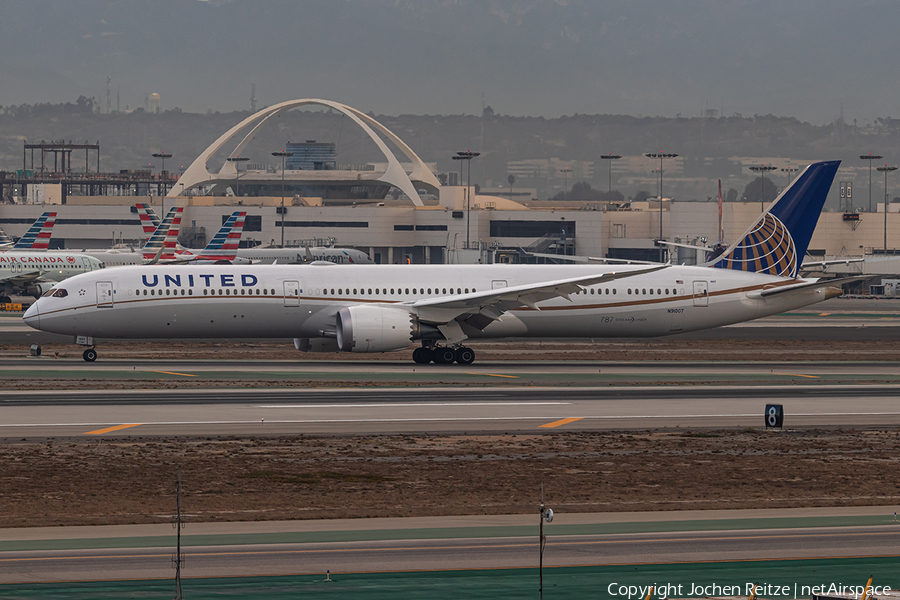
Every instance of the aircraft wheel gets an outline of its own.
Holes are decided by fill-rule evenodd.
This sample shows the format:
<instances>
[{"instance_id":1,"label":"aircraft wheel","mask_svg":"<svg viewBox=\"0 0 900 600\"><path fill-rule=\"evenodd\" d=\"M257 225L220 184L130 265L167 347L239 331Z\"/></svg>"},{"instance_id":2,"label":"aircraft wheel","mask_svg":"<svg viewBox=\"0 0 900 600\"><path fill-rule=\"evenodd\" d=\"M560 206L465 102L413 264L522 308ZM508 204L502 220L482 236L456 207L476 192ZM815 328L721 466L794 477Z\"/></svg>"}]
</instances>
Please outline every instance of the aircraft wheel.
<instances>
[{"instance_id":1,"label":"aircraft wheel","mask_svg":"<svg viewBox=\"0 0 900 600\"><path fill-rule=\"evenodd\" d=\"M430 349L421 347L414 350L412 357L415 363L420 364L429 364L432 360L432 353Z\"/></svg>"},{"instance_id":2,"label":"aircraft wheel","mask_svg":"<svg viewBox=\"0 0 900 600\"><path fill-rule=\"evenodd\" d=\"M464 365L468 365L473 363L475 359L475 354L473 350L469 348L465 347L458 347L455 352L455 361L459 364Z\"/></svg>"},{"instance_id":3,"label":"aircraft wheel","mask_svg":"<svg viewBox=\"0 0 900 600\"><path fill-rule=\"evenodd\" d=\"M83 352L83 359L87 362L93 362L97 360L98 354L96 350L91 347Z\"/></svg>"},{"instance_id":4,"label":"aircraft wheel","mask_svg":"<svg viewBox=\"0 0 900 600\"><path fill-rule=\"evenodd\" d=\"M434 349L433 354L433 361L437 364L450 364L454 362L456 358L456 353L452 348L444 347Z\"/></svg>"}]
</instances>

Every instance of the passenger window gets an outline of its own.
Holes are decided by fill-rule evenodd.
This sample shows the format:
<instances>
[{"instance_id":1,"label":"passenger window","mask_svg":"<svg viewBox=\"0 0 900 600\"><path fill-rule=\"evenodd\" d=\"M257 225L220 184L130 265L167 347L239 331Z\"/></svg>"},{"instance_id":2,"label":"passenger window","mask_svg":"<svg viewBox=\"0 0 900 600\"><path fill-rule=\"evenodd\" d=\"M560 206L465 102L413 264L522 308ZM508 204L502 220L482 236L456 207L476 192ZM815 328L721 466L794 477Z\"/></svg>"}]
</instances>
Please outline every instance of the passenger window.
<instances>
[{"instance_id":1,"label":"passenger window","mask_svg":"<svg viewBox=\"0 0 900 600\"><path fill-rule=\"evenodd\" d=\"M652 288L650 290L650 295L653 295L654 292Z\"/></svg>"},{"instance_id":2,"label":"passenger window","mask_svg":"<svg viewBox=\"0 0 900 600\"><path fill-rule=\"evenodd\" d=\"M460 288L457 288L457 294L461 294L462 292Z\"/></svg>"},{"instance_id":3,"label":"passenger window","mask_svg":"<svg viewBox=\"0 0 900 600\"><path fill-rule=\"evenodd\" d=\"M263 289L262 291L263 295L267 295L267 291L268 291L267 289Z\"/></svg>"},{"instance_id":4,"label":"passenger window","mask_svg":"<svg viewBox=\"0 0 900 600\"><path fill-rule=\"evenodd\" d=\"M394 295L394 288L391 288L390 291L391 295Z\"/></svg>"},{"instance_id":5,"label":"passenger window","mask_svg":"<svg viewBox=\"0 0 900 600\"><path fill-rule=\"evenodd\" d=\"M629 296L630 294L631 296L631 290L632 292L631 288L628 288L627 292Z\"/></svg>"},{"instance_id":6,"label":"passenger window","mask_svg":"<svg viewBox=\"0 0 900 600\"><path fill-rule=\"evenodd\" d=\"M271 295L275 295L275 290L273 289L272 288L270 296Z\"/></svg>"},{"instance_id":7,"label":"passenger window","mask_svg":"<svg viewBox=\"0 0 900 600\"><path fill-rule=\"evenodd\" d=\"M661 295L661 293L662 293L660 289L657 289L657 295Z\"/></svg>"},{"instance_id":8,"label":"passenger window","mask_svg":"<svg viewBox=\"0 0 900 600\"><path fill-rule=\"evenodd\" d=\"M379 292L378 288L375 288L375 295L378 295L379 293Z\"/></svg>"},{"instance_id":9,"label":"passenger window","mask_svg":"<svg viewBox=\"0 0 900 600\"><path fill-rule=\"evenodd\" d=\"M445 296L447 292L446 289L446 288L442 288L442 292Z\"/></svg>"},{"instance_id":10,"label":"passenger window","mask_svg":"<svg viewBox=\"0 0 900 600\"><path fill-rule=\"evenodd\" d=\"M357 289L355 288L353 288L353 295L357 295Z\"/></svg>"},{"instance_id":11,"label":"passenger window","mask_svg":"<svg viewBox=\"0 0 900 600\"><path fill-rule=\"evenodd\" d=\"M429 295L433 292L431 292L431 288L427 288L427 292Z\"/></svg>"},{"instance_id":12,"label":"passenger window","mask_svg":"<svg viewBox=\"0 0 900 600\"><path fill-rule=\"evenodd\" d=\"M469 292L469 288L465 288L465 293L468 294Z\"/></svg>"},{"instance_id":13,"label":"passenger window","mask_svg":"<svg viewBox=\"0 0 900 600\"><path fill-rule=\"evenodd\" d=\"M387 290L386 288L382 290L384 295L387 295Z\"/></svg>"},{"instance_id":14,"label":"passenger window","mask_svg":"<svg viewBox=\"0 0 900 600\"><path fill-rule=\"evenodd\" d=\"M405 294L408 295L409 295L409 290L407 287L405 290Z\"/></svg>"},{"instance_id":15,"label":"passenger window","mask_svg":"<svg viewBox=\"0 0 900 600\"><path fill-rule=\"evenodd\" d=\"M188 295L193 295L193 290L191 289L188 290Z\"/></svg>"},{"instance_id":16,"label":"passenger window","mask_svg":"<svg viewBox=\"0 0 900 600\"><path fill-rule=\"evenodd\" d=\"M615 295L617 293L617 289L614 288L612 291L613 294Z\"/></svg>"}]
</instances>

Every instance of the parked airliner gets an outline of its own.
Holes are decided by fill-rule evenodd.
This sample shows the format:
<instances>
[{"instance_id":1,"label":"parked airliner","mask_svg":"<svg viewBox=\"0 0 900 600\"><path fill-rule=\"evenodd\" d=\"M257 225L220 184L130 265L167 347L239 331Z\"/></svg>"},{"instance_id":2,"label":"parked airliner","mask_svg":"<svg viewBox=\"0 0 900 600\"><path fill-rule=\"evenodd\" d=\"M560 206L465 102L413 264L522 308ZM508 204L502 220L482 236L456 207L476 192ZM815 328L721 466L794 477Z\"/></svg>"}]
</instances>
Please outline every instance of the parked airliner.
<instances>
[{"instance_id":1,"label":"parked airliner","mask_svg":"<svg viewBox=\"0 0 900 600\"><path fill-rule=\"evenodd\" d=\"M375 264L366 253L356 249L327 246L277 247L273 245L236 249L236 259L231 260L235 264L244 264L249 262L261 264L299 264L320 261L332 262L338 264ZM152 232L160 223L159 218L155 213L150 205L141 203L137 205L143 227L145 232Z\"/></svg>"},{"instance_id":2,"label":"parked airliner","mask_svg":"<svg viewBox=\"0 0 900 600\"><path fill-rule=\"evenodd\" d=\"M407 348L412 341L421 344L412 354L416 363L473 363L475 353L463 344L467 339L571 337L649 337L715 327L780 313L842 294L835 282L797 278L797 273L840 161L810 164L770 207L711 267L663 265L424 265L336 266L322 262L309 265L236 265L124 267L70 278L43 296L23 316L26 323L39 330L77 336L111 338L294 338L296 349L308 351L383 352ZM90 347L83 357L94 361L96 350Z\"/></svg>"}]
</instances>

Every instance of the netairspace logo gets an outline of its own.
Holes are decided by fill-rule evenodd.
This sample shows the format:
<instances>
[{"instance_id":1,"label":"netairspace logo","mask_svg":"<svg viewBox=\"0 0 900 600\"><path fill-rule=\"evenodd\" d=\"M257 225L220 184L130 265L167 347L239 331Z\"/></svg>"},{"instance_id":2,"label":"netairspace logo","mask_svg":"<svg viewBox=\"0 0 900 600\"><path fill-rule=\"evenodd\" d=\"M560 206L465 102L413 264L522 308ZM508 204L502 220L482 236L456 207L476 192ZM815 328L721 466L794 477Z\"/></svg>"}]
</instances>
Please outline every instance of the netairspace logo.
<instances>
[{"instance_id":1,"label":"netairspace logo","mask_svg":"<svg viewBox=\"0 0 900 600\"><path fill-rule=\"evenodd\" d=\"M715 596L751 596L756 585L756 596L764 598L780 598L797 600L815 595L821 595L851 597L861 597L865 589L864 585L847 585L839 583L826 583L818 585L801 585L797 583L790 585L781 585L749 583L737 584L706 583L676 584L667 583L642 585L623 584L612 582L607 588L607 593L618 600L643 600L653 589L653 599L666 600L670 598L704 597ZM870 595L886 594L892 586L871 586Z\"/></svg>"}]
</instances>

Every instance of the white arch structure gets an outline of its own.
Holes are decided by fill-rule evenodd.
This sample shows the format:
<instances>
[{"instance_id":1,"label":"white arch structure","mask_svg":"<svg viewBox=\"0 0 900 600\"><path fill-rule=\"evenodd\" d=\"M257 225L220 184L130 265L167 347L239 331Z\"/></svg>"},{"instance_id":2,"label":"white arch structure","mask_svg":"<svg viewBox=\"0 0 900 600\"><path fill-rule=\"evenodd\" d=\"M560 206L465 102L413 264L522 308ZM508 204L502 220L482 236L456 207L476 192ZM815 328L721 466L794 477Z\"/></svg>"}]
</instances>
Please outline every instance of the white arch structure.
<instances>
[{"instance_id":1,"label":"white arch structure","mask_svg":"<svg viewBox=\"0 0 900 600\"><path fill-rule=\"evenodd\" d=\"M218 173L209 173L207 165L209 159L242 130L255 122L259 121L228 156L237 157L268 120L282 112L305 105L319 105L331 108L347 116L363 129L382 152L389 166L377 179L401 189L418 207L424 205L416 190L414 182L422 184L434 190L440 189L440 183L423 161L401 139L379 122L354 108L337 102L321 99L306 98L283 102L264 109L245 119L227 131L197 157L172 187L166 196L175 197L194 188L220 182L234 180L237 173L235 163L227 160ZM408 176L394 154L372 128L383 135L400 149L413 165L412 171Z\"/></svg>"}]
</instances>

